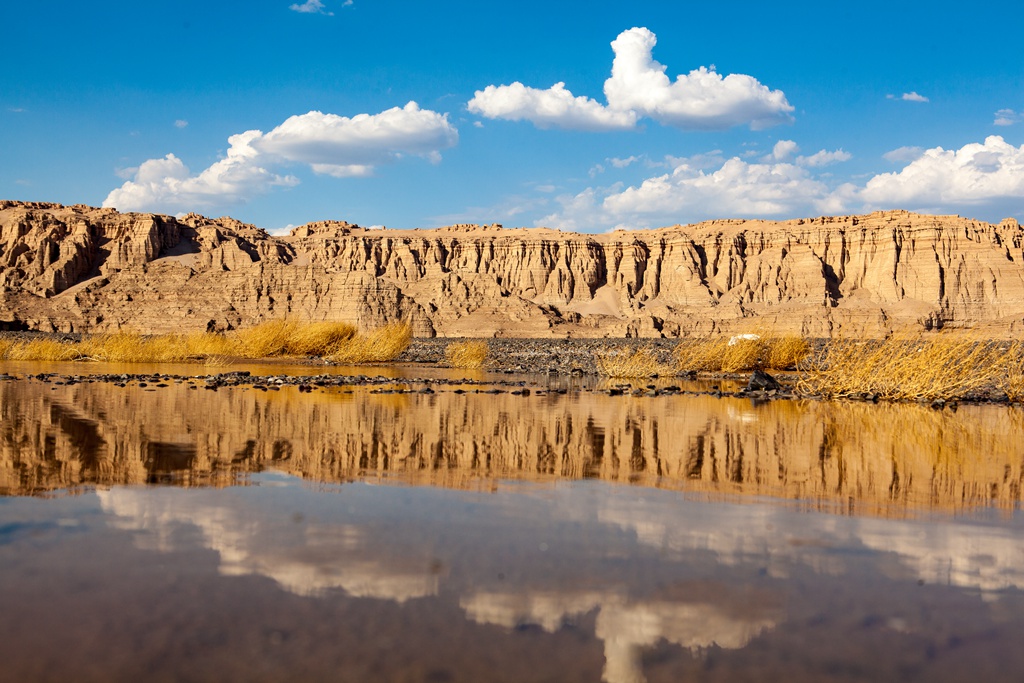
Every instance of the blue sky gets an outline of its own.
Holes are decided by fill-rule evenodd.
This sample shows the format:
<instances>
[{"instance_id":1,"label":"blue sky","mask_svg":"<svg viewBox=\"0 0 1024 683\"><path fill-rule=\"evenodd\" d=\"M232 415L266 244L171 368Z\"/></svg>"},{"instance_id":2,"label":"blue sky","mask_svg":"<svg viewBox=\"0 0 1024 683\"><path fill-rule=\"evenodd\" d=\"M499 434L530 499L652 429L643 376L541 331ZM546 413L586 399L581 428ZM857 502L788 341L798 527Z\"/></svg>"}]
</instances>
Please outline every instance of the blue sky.
<instances>
[{"instance_id":1,"label":"blue sky","mask_svg":"<svg viewBox=\"0 0 1024 683\"><path fill-rule=\"evenodd\" d=\"M520 2L512 4L367 0L257 0L234 3L153 0L145 3L8 3L0 12L6 30L0 69L0 198L111 205L123 210L229 215L271 230L327 218L392 227L431 227L458 222L500 222L507 226L545 225L589 232L668 225L719 217L789 218L896 208L965 215L995 221L1009 215L1024 220L1024 58L1014 44L1024 13L1019 2L899 3Z\"/></svg>"}]
</instances>

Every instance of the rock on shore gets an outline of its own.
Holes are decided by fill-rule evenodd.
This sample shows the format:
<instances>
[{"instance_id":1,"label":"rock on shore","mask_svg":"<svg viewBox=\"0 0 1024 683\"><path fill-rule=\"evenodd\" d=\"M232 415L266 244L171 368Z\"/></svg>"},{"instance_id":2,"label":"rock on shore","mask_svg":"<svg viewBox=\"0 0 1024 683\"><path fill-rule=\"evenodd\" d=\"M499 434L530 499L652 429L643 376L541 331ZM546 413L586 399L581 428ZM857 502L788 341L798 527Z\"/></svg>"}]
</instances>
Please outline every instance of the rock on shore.
<instances>
[{"instance_id":1,"label":"rock on shore","mask_svg":"<svg viewBox=\"0 0 1024 683\"><path fill-rule=\"evenodd\" d=\"M279 238L230 218L209 219L192 213L181 218L57 204L0 201L0 329L82 332L127 329L155 333L192 330L226 330L286 316L315 320L344 320L370 327L409 318L417 336L518 337L655 337L765 329L813 336L876 335L898 328L979 327L1000 335L1019 333L1024 323L1024 232L1013 218L996 225L954 216L927 216L900 211L785 221L723 220L644 231L619 231L599 235L467 225L428 230L369 230L344 222L313 222Z\"/></svg>"}]
</instances>

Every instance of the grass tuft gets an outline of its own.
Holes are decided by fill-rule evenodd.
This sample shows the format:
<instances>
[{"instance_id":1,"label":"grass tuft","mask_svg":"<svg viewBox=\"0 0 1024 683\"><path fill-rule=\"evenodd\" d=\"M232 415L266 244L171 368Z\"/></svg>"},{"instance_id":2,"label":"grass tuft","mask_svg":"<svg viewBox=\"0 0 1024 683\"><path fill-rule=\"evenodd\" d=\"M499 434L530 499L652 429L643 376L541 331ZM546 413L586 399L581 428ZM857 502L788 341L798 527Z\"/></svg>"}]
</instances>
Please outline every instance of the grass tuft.
<instances>
[{"instance_id":1,"label":"grass tuft","mask_svg":"<svg viewBox=\"0 0 1024 683\"><path fill-rule=\"evenodd\" d=\"M1016 386L1008 386L1007 379L1010 358L1003 343L980 340L973 335L957 332L942 332L929 337L899 333L880 341L832 340L810 363L806 375L798 381L797 388L801 393L837 397L856 397L872 395L889 400L947 400L971 395L993 387L1002 387L1007 394L1021 386L1018 379Z\"/></svg>"},{"instance_id":2,"label":"grass tuft","mask_svg":"<svg viewBox=\"0 0 1024 683\"><path fill-rule=\"evenodd\" d=\"M671 370L660 362L654 350L648 347L643 347L633 351L629 348L613 349L607 352L595 354L595 361L599 375L615 378L640 378L671 374Z\"/></svg>"},{"instance_id":3,"label":"grass tuft","mask_svg":"<svg viewBox=\"0 0 1024 683\"><path fill-rule=\"evenodd\" d=\"M794 369L810 355L811 347L807 340L794 336L777 337L761 335L756 339L742 339L724 336L702 339L685 339L680 341L673 353L677 370L682 373L693 371L702 372L724 372L729 373L763 369L783 370Z\"/></svg>"},{"instance_id":4,"label":"grass tuft","mask_svg":"<svg viewBox=\"0 0 1024 683\"><path fill-rule=\"evenodd\" d=\"M372 331L364 335L358 335L340 344L327 358L332 361L342 363L366 363L385 362L393 360L407 348L411 340L412 332L411 322L404 322L389 325Z\"/></svg>"},{"instance_id":5,"label":"grass tuft","mask_svg":"<svg viewBox=\"0 0 1024 683\"><path fill-rule=\"evenodd\" d=\"M3 352L3 359L16 361L23 360L67 361L79 359L82 355L74 343L45 339L40 339L23 342L9 342Z\"/></svg>"},{"instance_id":6,"label":"grass tuft","mask_svg":"<svg viewBox=\"0 0 1024 683\"><path fill-rule=\"evenodd\" d=\"M473 369L483 367L489 355L489 347L485 341L463 341L450 343L445 348L445 357L448 364L451 368Z\"/></svg>"}]
</instances>

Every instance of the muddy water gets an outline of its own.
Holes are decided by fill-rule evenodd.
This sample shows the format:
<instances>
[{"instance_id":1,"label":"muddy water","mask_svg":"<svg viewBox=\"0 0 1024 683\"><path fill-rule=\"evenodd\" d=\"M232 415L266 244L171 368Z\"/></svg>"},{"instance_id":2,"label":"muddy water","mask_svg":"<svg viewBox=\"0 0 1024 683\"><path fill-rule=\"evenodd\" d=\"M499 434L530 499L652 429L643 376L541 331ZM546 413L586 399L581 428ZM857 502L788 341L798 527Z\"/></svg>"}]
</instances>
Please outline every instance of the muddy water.
<instances>
[{"instance_id":1,"label":"muddy water","mask_svg":"<svg viewBox=\"0 0 1024 683\"><path fill-rule=\"evenodd\" d=\"M58 384L29 378L0 383L0 680L680 681L1018 680L1024 664L1018 641L1024 625L1024 530L1019 512L1024 412L1012 407L961 406L955 413L913 405L880 406L682 396L610 396L580 385L561 395L536 384L528 395L474 393L488 387L419 384L408 373L395 379L418 393L385 394L383 385L261 392L245 386L205 390L202 382Z\"/></svg>"}]
</instances>

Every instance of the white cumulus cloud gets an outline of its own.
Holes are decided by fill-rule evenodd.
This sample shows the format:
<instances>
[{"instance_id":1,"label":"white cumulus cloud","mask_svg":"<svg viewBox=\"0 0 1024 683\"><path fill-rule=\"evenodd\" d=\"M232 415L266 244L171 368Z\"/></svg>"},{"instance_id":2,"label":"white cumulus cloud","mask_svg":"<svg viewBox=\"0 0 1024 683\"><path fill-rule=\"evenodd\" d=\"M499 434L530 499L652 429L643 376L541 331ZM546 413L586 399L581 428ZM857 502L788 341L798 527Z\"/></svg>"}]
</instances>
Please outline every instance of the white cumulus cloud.
<instances>
[{"instance_id":1,"label":"white cumulus cloud","mask_svg":"<svg viewBox=\"0 0 1024 683\"><path fill-rule=\"evenodd\" d=\"M1005 109L1001 109L995 112L995 118L992 125L1003 126L1009 126L1024 121L1024 111L1018 112L1007 108Z\"/></svg>"},{"instance_id":2,"label":"white cumulus cloud","mask_svg":"<svg viewBox=\"0 0 1024 683\"><path fill-rule=\"evenodd\" d=\"M566 229L590 231L615 227L652 227L722 217L766 217L837 211L841 206L829 187L811 176L806 169L787 163L749 163L735 157L725 161L717 170L707 172L683 162L671 172L647 179L639 185L624 188L619 185L608 188L588 188L577 194L558 198L562 209L538 220L538 224Z\"/></svg>"},{"instance_id":3,"label":"white cumulus cloud","mask_svg":"<svg viewBox=\"0 0 1024 683\"><path fill-rule=\"evenodd\" d=\"M781 90L771 90L752 77L744 74L719 75L711 68L700 67L671 81L666 74L666 67L653 59L652 53L657 37L646 28L633 28L621 33L611 44L614 54L611 77L603 84L607 105L587 97L574 95L560 82L547 89L537 89L515 82L510 85L490 85L474 94L468 105L469 111L490 118L519 121L527 120L542 128L553 127L595 131L633 129L641 117L649 117L663 124L686 129L704 130L723 129L744 124L757 129L791 121L792 108Z\"/></svg>"},{"instance_id":4,"label":"white cumulus cloud","mask_svg":"<svg viewBox=\"0 0 1024 683\"><path fill-rule=\"evenodd\" d=\"M189 124L188 120L181 119L177 119L174 123L174 127L181 129L186 128Z\"/></svg>"},{"instance_id":5,"label":"white cumulus cloud","mask_svg":"<svg viewBox=\"0 0 1024 683\"><path fill-rule=\"evenodd\" d=\"M436 161L440 150L450 148L458 142L458 133L444 114L422 109L414 102L409 102L404 108L396 107L374 115L360 114L351 118L314 111L290 117L280 125L254 142L254 146L262 152L288 160L312 164L351 166L356 165L374 165L388 162L407 154L420 156Z\"/></svg>"},{"instance_id":6,"label":"white cumulus cloud","mask_svg":"<svg viewBox=\"0 0 1024 683\"><path fill-rule=\"evenodd\" d=\"M810 156L798 156L795 161L798 166L818 168L846 161L852 158L852 154L840 149L832 151L822 150Z\"/></svg>"},{"instance_id":7,"label":"white cumulus cloud","mask_svg":"<svg viewBox=\"0 0 1024 683\"><path fill-rule=\"evenodd\" d=\"M607 160L614 168L625 168L641 160L641 157L636 155L632 155L625 158L618 158L612 157Z\"/></svg>"},{"instance_id":8,"label":"white cumulus cloud","mask_svg":"<svg viewBox=\"0 0 1024 683\"><path fill-rule=\"evenodd\" d=\"M632 111L613 111L594 100L583 96L575 96L560 82L547 89L538 89L526 86L519 82L515 82L510 85L488 86L483 91L477 91L467 105L470 112L494 119L503 119L515 121L528 120L540 128L561 128L596 131L634 128L638 116Z\"/></svg>"},{"instance_id":9,"label":"white cumulus cloud","mask_svg":"<svg viewBox=\"0 0 1024 683\"><path fill-rule=\"evenodd\" d=\"M852 155L841 149L796 157L790 161L774 161L774 151L760 162L750 162L737 157L715 160L714 155L700 155L691 158L669 157L665 160L673 165L671 172L651 177L636 185L595 186L555 198L558 208L534 222L538 225L588 232L619 228L649 228L721 217L786 218L892 209L906 209L928 213L960 213L991 221L1020 213L1024 187L1024 145L1017 147L998 136L990 136L982 143L967 144L959 149L901 147L886 154L884 158L904 166L899 171L875 175L856 184L834 180L820 168L850 159ZM796 144L779 147L779 157L792 158Z\"/></svg>"},{"instance_id":10,"label":"white cumulus cloud","mask_svg":"<svg viewBox=\"0 0 1024 683\"><path fill-rule=\"evenodd\" d=\"M652 53L656 40L655 34L645 28L632 28L620 34L611 44L615 53L611 77L606 82L604 88L609 105L616 110L632 110L665 124L687 129L711 130L746 125L759 129L791 121L792 107L781 90L771 90L749 75L733 74L723 76L705 67L696 69L671 81L666 74L666 67L653 59Z\"/></svg>"},{"instance_id":11,"label":"white cumulus cloud","mask_svg":"<svg viewBox=\"0 0 1024 683\"><path fill-rule=\"evenodd\" d=\"M102 205L125 211L158 211L172 213L238 204L278 187L294 186L300 181L292 175L280 175L272 170L276 166L299 163L309 165L313 172L341 178L372 175L377 165L392 162L408 155L423 157L434 163L440 160L440 151L458 144L458 134L445 115L419 108L414 101L403 107L396 107L374 115L362 114L350 118L314 111L291 117L268 133L252 130L230 137L226 156L195 176L175 154L143 162L126 183L109 193Z\"/></svg>"},{"instance_id":12,"label":"white cumulus cloud","mask_svg":"<svg viewBox=\"0 0 1024 683\"><path fill-rule=\"evenodd\" d=\"M784 161L794 154L798 152L800 148L796 142L791 140L779 140L774 146L771 154L764 157L763 161L767 162L776 161Z\"/></svg>"},{"instance_id":13,"label":"white cumulus cloud","mask_svg":"<svg viewBox=\"0 0 1024 683\"><path fill-rule=\"evenodd\" d=\"M919 94L915 91L904 93L902 95L898 96L892 94L886 95L887 99L896 99L906 101L922 103L926 103L930 101L928 97Z\"/></svg>"},{"instance_id":14,"label":"white cumulus cloud","mask_svg":"<svg viewBox=\"0 0 1024 683\"><path fill-rule=\"evenodd\" d=\"M279 186L292 186L299 182L294 177L277 175L261 165L260 153L251 146L252 141L260 136L260 131L254 130L229 137L227 156L196 175L192 175L187 166L173 154L167 154L164 158L147 160L140 165L133 178L109 193L103 203L103 207L114 207L122 211L153 211L174 213L240 202Z\"/></svg>"},{"instance_id":15,"label":"white cumulus cloud","mask_svg":"<svg viewBox=\"0 0 1024 683\"><path fill-rule=\"evenodd\" d=\"M321 0L308 0L301 4L293 4L289 6L289 9L300 13L310 13L323 14L329 16L333 16L333 12L327 11L326 8ZM345 5L352 4L347 2L346 1Z\"/></svg>"},{"instance_id":16,"label":"white cumulus cloud","mask_svg":"<svg viewBox=\"0 0 1024 683\"><path fill-rule=\"evenodd\" d=\"M1018 201L1024 194L1024 145L1018 148L1008 143L1000 136L990 136L982 143L966 144L958 150L946 150L940 147L925 150L922 155L898 172L876 175L868 181L860 195L861 199L870 206L898 206L906 208L935 209L989 204L1004 200Z\"/></svg>"},{"instance_id":17,"label":"white cumulus cloud","mask_svg":"<svg viewBox=\"0 0 1024 683\"><path fill-rule=\"evenodd\" d=\"M921 156L924 152L923 148L916 146L903 146L882 154L882 158L893 163L907 163L915 160Z\"/></svg>"}]
</instances>

